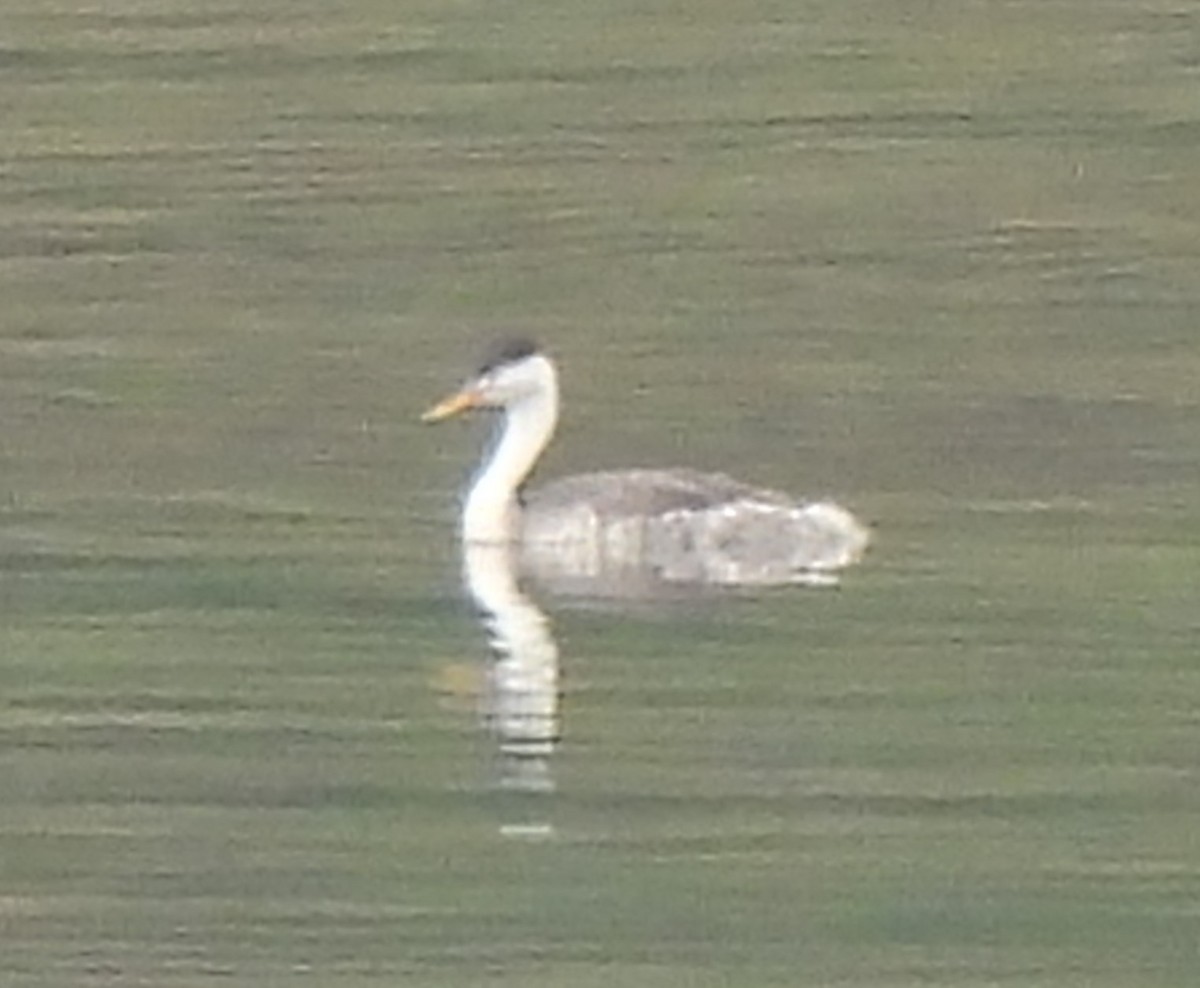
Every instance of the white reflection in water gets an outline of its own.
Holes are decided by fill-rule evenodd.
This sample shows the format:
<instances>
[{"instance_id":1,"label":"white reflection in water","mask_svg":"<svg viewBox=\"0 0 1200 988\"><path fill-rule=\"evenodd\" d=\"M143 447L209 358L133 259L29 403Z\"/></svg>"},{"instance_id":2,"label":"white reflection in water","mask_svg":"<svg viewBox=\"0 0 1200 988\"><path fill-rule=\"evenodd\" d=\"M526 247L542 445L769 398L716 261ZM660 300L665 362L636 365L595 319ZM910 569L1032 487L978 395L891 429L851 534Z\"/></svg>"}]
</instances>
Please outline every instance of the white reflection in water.
<instances>
[{"instance_id":1,"label":"white reflection in water","mask_svg":"<svg viewBox=\"0 0 1200 988\"><path fill-rule=\"evenodd\" d=\"M560 738L559 653L546 616L520 588L514 558L515 547L510 542L467 542L463 543L465 584L484 626L492 656L483 697L483 716L498 745L501 770L500 784L507 788L528 792L548 792L554 789L550 760Z\"/></svg>"}]
</instances>

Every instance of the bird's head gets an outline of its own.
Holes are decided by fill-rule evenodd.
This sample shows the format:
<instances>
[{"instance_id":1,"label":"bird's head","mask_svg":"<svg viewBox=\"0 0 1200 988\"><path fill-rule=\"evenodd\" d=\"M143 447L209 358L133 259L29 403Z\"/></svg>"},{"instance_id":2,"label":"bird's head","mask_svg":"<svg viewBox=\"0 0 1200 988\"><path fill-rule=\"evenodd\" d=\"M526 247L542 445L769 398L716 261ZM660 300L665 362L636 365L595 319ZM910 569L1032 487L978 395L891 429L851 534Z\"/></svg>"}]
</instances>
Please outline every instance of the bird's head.
<instances>
[{"instance_id":1,"label":"bird's head","mask_svg":"<svg viewBox=\"0 0 1200 988\"><path fill-rule=\"evenodd\" d=\"M534 342L525 338L514 338L501 341L489 350L478 371L459 389L426 411L421 420L429 423L438 422L474 409L510 408L526 399L556 392L556 374L553 364Z\"/></svg>"}]
</instances>

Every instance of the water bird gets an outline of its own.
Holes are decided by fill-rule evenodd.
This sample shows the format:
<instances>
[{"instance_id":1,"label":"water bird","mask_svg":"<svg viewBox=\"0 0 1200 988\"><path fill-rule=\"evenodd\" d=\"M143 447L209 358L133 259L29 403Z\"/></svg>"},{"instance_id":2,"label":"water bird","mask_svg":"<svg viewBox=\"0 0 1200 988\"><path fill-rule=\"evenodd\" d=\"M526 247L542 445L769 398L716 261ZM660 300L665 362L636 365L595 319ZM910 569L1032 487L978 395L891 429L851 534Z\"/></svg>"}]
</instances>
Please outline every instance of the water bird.
<instances>
[{"instance_id":1,"label":"water bird","mask_svg":"<svg viewBox=\"0 0 1200 988\"><path fill-rule=\"evenodd\" d=\"M554 361L532 340L517 337L496 344L473 376L462 387L423 413L424 422L438 422L474 409L496 410L502 415L489 451L480 463L463 504L460 532L464 543L510 543L516 545L523 570L543 579L609 578L615 586L636 575L660 583L728 587L792 584L836 585L839 571L860 559L869 541L869 530L847 509L830 500L800 501L780 491L753 486L725 475L686 468L613 470L571 475L529 491L524 484L553 437L559 418L559 375Z\"/></svg>"}]
</instances>

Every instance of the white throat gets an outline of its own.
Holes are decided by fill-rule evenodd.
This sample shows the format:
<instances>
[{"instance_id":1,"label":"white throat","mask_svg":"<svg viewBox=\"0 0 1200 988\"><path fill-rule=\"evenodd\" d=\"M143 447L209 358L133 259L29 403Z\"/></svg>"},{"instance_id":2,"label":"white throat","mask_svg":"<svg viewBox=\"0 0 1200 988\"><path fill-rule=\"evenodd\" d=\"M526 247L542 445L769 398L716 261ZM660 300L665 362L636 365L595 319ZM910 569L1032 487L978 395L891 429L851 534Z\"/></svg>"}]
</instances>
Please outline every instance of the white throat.
<instances>
[{"instance_id":1,"label":"white throat","mask_svg":"<svg viewBox=\"0 0 1200 988\"><path fill-rule=\"evenodd\" d=\"M482 465L467 496L462 519L462 539L467 542L503 542L520 540L520 516L517 492L551 439L558 419L558 384L551 373L544 386L507 404L500 436L491 454Z\"/></svg>"}]
</instances>

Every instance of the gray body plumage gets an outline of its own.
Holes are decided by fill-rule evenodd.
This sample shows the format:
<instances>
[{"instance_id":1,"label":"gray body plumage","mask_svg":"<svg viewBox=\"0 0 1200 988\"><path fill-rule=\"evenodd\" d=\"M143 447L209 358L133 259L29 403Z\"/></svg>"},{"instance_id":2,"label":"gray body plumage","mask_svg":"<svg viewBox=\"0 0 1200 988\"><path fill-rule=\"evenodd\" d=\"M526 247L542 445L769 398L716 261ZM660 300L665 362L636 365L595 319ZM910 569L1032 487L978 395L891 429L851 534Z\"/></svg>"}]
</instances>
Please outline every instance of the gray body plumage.
<instances>
[{"instance_id":1,"label":"gray body plumage","mask_svg":"<svg viewBox=\"0 0 1200 988\"><path fill-rule=\"evenodd\" d=\"M651 469L587 473L568 477L528 493L523 507L521 540L523 568L542 579L646 577L660 582L735 586L836 583L836 571L859 559L869 539L866 531L848 511L830 502L797 502L781 492L755 487L722 474L683 469Z\"/></svg>"}]
</instances>

